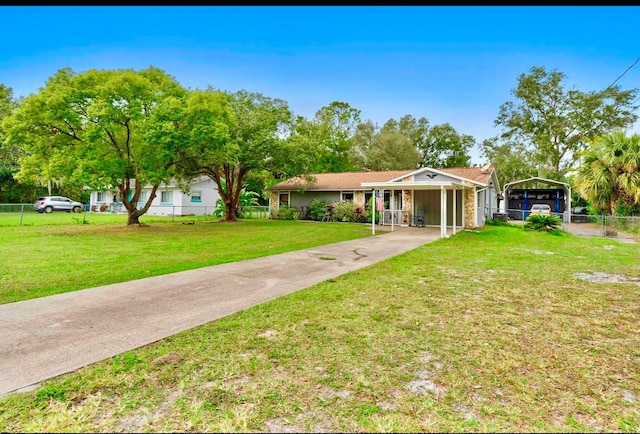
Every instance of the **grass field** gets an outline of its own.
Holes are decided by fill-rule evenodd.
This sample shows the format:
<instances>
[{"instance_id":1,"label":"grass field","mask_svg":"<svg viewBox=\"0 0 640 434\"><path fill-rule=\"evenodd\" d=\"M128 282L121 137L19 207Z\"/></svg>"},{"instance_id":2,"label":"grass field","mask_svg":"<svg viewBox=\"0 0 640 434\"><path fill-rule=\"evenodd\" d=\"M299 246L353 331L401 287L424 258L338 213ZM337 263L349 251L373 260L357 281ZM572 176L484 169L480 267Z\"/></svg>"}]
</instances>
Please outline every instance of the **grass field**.
<instances>
[{"instance_id":1,"label":"grass field","mask_svg":"<svg viewBox=\"0 0 640 434\"><path fill-rule=\"evenodd\" d=\"M127 220L127 215L122 213L100 212L84 212L78 213L68 212L54 212L49 214L36 212L32 208L25 208L24 212L0 212L0 227L6 227L25 226L29 227L36 226L63 225L81 225L86 224L90 225L103 224L126 224ZM140 219L141 223L173 222L204 221L216 221L217 219L211 216L161 216L143 215Z\"/></svg>"},{"instance_id":2,"label":"grass field","mask_svg":"<svg viewBox=\"0 0 640 434\"><path fill-rule=\"evenodd\" d=\"M249 219L234 223L222 223L215 220L188 220L189 224L174 222L165 217L147 218L145 227L126 226L126 216L109 214L93 214L90 224L62 224L60 219L68 217L67 213L39 214L41 225L0 227L0 257L7 259L0 261L0 304L164 274L294 250L372 235L368 225L350 225L338 223L302 222L259 219ZM120 223L113 223L117 217Z\"/></svg>"},{"instance_id":3,"label":"grass field","mask_svg":"<svg viewBox=\"0 0 640 434\"><path fill-rule=\"evenodd\" d=\"M578 278L578 273L602 272L629 278L640 278L639 244L622 244L612 240L532 232L508 226L488 226L479 232L462 232L366 268L336 278L43 383L41 389L0 398L0 429L4 432L542 432L640 432L640 286L636 283L596 283ZM52 238L81 236L68 229ZM291 222L288 231L306 223Z\"/></svg>"}]
</instances>

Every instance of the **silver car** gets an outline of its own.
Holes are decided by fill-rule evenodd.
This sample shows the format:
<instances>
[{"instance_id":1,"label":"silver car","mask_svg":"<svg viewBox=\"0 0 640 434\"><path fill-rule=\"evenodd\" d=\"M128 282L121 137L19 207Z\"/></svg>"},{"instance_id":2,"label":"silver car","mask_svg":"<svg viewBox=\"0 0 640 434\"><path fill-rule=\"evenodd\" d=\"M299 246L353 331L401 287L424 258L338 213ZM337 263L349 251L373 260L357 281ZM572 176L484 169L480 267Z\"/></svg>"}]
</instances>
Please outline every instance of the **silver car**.
<instances>
[{"instance_id":1,"label":"silver car","mask_svg":"<svg viewBox=\"0 0 640 434\"><path fill-rule=\"evenodd\" d=\"M62 196L46 196L38 198L34 205L35 210L40 213L50 213L54 211L79 212L83 209L83 204L81 203Z\"/></svg>"}]
</instances>

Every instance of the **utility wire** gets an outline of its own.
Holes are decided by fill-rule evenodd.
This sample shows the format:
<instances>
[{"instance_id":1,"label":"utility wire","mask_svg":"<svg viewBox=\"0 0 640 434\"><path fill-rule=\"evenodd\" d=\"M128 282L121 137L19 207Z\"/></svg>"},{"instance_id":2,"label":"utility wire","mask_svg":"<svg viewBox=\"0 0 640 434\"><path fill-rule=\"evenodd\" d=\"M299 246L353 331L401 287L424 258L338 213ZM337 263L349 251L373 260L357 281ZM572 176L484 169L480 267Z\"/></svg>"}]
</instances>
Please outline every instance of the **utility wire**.
<instances>
[{"instance_id":1,"label":"utility wire","mask_svg":"<svg viewBox=\"0 0 640 434\"><path fill-rule=\"evenodd\" d=\"M604 92L610 88L621 78L630 70L640 61L640 58L637 58L634 63L630 66L617 78L606 88L601 92Z\"/></svg>"}]
</instances>

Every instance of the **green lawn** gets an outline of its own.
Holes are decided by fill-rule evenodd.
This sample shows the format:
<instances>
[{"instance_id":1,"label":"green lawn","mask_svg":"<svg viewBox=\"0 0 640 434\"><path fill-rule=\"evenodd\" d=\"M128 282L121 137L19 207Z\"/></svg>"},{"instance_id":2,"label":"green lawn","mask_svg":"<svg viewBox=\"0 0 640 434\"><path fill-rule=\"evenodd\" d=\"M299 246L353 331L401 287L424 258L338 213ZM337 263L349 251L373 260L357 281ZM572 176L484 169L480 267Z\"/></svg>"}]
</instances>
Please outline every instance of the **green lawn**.
<instances>
[{"instance_id":1,"label":"green lawn","mask_svg":"<svg viewBox=\"0 0 640 434\"><path fill-rule=\"evenodd\" d=\"M127 220L127 215L122 213L100 212L84 212L78 213L68 212L55 212L48 214L35 212L32 206L25 206L23 213L19 212L19 205L16 212L8 212L5 210L17 208L14 204L10 209L9 205L5 205L0 211L0 227L29 226L67 225L98 224L126 224ZM213 221L218 220L211 216L161 216L143 215L140 219L141 223L173 222L202 221Z\"/></svg>"},{"instance_id":2,"label":"green lawn","mask_svg":"<svg viewBox=\"0 0 640 434\"><path fill-rule=\"evenodd\" d=\"M372 235L370 226L320 222L249 219L233 223L222 223L215 220L184 220L196 224L188 224L165 217L150 217L143 220L147 226L126 226L126 216L110 214L91 214L88 224L60 224L61 220L74 214L54 213L38 215L41 225L25 226L0 226L0 257L5 258L0 263L0 304L169 273L289 251ZM120 223L114 223L114 219L119 219Z\"/></svg>"},{"instance_id":3,"label":"green lawn","mask_svg":"<svg viewBox=\"0 0 640 434\"><path fill-rule=\"evenodd\" d=\"M640 246L602 238L580 238L565 234L536 233L508 226L489 226L478 232L463 232L367 267L126 353L44 383L38 390L0 398L0 430L7 432L441 432L640 432L640 287L635 283L593 283L576 277L577 273L605 272L629 278L640 278ZM67 228L65 234L50 235L53 239L78 236ZM231 235L245 226L229 225ZM304 222L291 222L289 229L296 230Z\"/></svg>"}]
</instances>

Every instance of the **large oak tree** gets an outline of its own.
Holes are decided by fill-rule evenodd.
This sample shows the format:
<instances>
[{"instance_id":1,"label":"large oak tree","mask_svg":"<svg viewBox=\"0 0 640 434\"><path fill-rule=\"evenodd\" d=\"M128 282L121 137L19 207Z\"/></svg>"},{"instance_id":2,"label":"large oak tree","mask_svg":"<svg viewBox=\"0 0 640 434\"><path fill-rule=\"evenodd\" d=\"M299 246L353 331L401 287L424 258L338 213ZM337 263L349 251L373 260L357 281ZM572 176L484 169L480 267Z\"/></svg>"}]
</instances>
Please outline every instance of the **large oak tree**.
<instances>
[{"instance_id":1,"label":"large oak tree","mask_svg":"<svg viewBox=\"0 0 640 434\"><path fill-rule=\"evenodd\" d=\"M79 183L95 189L117 188L128 213L128 224L139 224L139 217L146 213L160 184L170 180L177 153L163 143L147 140L146 132L155 120L153 111L168 98L181 99L186 91L176 80L158 68L150 67L144 70L90 70L77 74L69 68L59 70L40 91L25 98L17 112L4 121L8 143L21 146L25 154L20 160L20 170L17 175L18 179L45 182L54 178L60 182ZM143 207L137 208L142 188L148 184L152 184L152 191Z\"/></svg>"},{"instance_id":2,"label":"large oak tree","mask_svg":"<svg viewBox=\"0 0 640 434\"><path fill-rule=\"evenodd\" d=\"M167 123L167 128L176 138L168 141L174 142L181 139L186 144L179 149L179 160L176 166L181 178L185 180L198 176L207 176L217 184L220 196L225 205L225 221L235 221L240 198L247 181L252 175L259 176L264 172L276 172L290 166L296 166L305 150L292 149L285 137L292 120L292 115L286 102L280 99L267 97L261 94L241 90L234 93L221 91L210 88L203 91L194 91L187 97L182 112L174 111L173 128Z\"/></svg>"},{"instance_id":3,"label":"large oak tree","mask_svg":"<svg viewBox=\"0 0 640 434\"><path fill-rule=\"evenodd\" d=\"M506 142L517 142L524 146L537 170L539 176L561 180L569 170L575 167L579 160L579 153L595 138L632 125L637 119L635 102L637 89L623 91L617 86L610 86L600 91L583 92L576 89L564 89L563 80L567 77L559 71L548 71L543 67L533 67L528 74L523 73L519 76L516 88L511 91L515 99L502 104L494 124L503 128L503 132L500 138ZM499 173L501 168L497 167Z\"/></svg>"}]
</instances>

